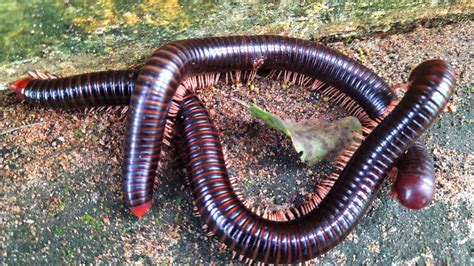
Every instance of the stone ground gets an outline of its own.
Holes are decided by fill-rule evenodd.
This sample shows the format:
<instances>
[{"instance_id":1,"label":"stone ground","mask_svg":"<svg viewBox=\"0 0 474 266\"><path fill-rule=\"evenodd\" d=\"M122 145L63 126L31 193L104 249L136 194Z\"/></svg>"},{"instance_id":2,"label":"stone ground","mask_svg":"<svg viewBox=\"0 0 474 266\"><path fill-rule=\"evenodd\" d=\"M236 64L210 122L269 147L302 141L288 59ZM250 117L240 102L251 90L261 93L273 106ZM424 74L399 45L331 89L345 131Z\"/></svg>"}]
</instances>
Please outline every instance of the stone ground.
<instances>
[{"instance_id":1,"label":"stone ground","mask_svg":"<svg viewBox=\"0 0 474 266\"><path fill-rule=\"evenodd\" d=\"M154 204L150 213L142 219L136 219L124 206L121 194L121 172L122 145L125 125L120 111L65 111L44 109L23 104L12 94L2 90L0 105L0 189L0 261L4 263L88 263L101 262L194 263L198 262L235 263L230 252L221 246L216 239L202 231L200 219L192 214L192 199L181 160L175 156L174 148L167 149L168 159L163 162L162 175L155 191ZM418 27L409 32L373 36L326 44L362 62L392 84L404 82L413 68L424 60L438 58L445 59L455 67L458 84L449 108L423 137L436 162L437 190L433 203L423 211L406 210L388 196L391 183L387 181L368 213L346 240L316 261L324 264L355 263L400 264L433 263L472 264L474 226L473 219L473 112L474 108L473 51L474 21L463 20L456 23L428 28ZM221 132L223 144L229 155L231 173L239 179L245 195L254 202L267 206L291 205L301 193L310 191L317 178L306 174L316 172L300 163L287 140L248 115L234 116L243 110L226 100L227 96L236 94L245 100L261 102L268 109L283 116L298 118L322 114L322 109L337 110L335 106L304 90L293 90L277 82L258 79L255 83L259 89L226 85L205 89L202 95ZM123 68L140 62L121 63L117 58L90 58L86 55L67 62L61 62L53 68L63 74L80 73L85 69L72 67L76 62L80 66L107 61L107 67ZM13 65L19 69L32 68L27 60ZM48 70L46 60L33 65ZM250 165L243 168L238 161L244 161ZM317 106L307 110L309 103Z\"/></svg>"}]
</instances>

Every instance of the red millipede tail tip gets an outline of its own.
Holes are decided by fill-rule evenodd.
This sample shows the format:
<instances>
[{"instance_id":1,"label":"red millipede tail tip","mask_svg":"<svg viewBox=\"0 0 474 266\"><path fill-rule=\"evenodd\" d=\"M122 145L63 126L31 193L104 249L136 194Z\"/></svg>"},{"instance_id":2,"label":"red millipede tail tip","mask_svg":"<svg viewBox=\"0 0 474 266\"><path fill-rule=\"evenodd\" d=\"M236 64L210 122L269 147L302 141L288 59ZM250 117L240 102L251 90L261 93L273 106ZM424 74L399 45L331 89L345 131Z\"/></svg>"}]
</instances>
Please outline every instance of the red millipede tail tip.
<instances>
[{"instance_id":1,"label":"red millipede tail tip","mask_svg":"<svg viewBox=\"0 0 474 266\"><path fill-rule=\"evenodd\" d=\"M130 208L133 214L138 218L140 218L144 216L150 209L152 205L152 201L149 201L141 205L133 207Z\"/></svg>"},{"instance_id":2,"label":"red millipede tail tip","mask_svg":"<svg viewBox=\"0 0 474 266\"><path fill-rule=\"evenodd\" d=\"M22 78L24 79L20 79L9 84L9 89L13 90L23 101L24 97L23 90L32 79L30 78Z\"/></svg>"}]
</instances>

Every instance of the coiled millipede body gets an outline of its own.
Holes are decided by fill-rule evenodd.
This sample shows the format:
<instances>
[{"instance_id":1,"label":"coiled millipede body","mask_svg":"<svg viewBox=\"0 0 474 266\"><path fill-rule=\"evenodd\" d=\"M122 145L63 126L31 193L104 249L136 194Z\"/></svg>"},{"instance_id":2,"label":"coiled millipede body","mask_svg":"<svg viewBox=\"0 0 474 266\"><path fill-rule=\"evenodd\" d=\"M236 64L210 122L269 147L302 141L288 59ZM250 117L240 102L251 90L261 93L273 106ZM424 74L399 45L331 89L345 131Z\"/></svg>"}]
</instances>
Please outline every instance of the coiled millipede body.
<instances>
[{"instance_id":1,"label":"coiled millipede body","mask_svg":"<svg viewBox=\"0 0 474 266\"><path fill-rule=\"evenodd\" d=\"M11 88L16 91L20 98L34 105L68 109L113 106L124 106L129 104L133 90L138 74L138 70L110 70L106 71L94 72L60 78L49 74L43 74L36 72L29 72L35 78L27 78L21 79L11 84ZM419 209L428 205L433 197L435 183L433 162L422 143L418 140L400 159L397 165L398 174L392 190L393 194L397 197L404 206L414 209ZM217 79L206 82L194 79L183 89L192 90L213 84ZM354 102L348 110L351 114L367 119L365 116L360 116L361 111L359 103ZM328 92L333 98L341 96L330 89L322 92ZM320 87L321 85L317 80L312 83ZM184 95L180 95L178 103L182 101ZM343 105L350 100L345 97ZM176 111L172 116L177 115Z\"/></svg>"},{"instance_id":2,"label":"coiled millipede body","mask_svg":"<svg viewBox=\"0 0 474 266\"><path fill-rule=\"evenodd\" d=\"M204 108L193 95L182 96L183 133L185 140L193 192L201 217L211 231L224 243L243 257L267 263L293 263L309 260L325 252L344 239L365 213L389 170L413 143L431 124L448 101L454 86L454 76L452 68L444 61L434 60L423 63L415 69L409 79L410 85L405 97L398 103L386 83L372 72L356 62L319 45L297 39L273 36L239 36L178 41L159 48L138 75L133 92L128 119L128 129L124 170L124 193L127 203L138 216L144 215L151 204L154 173L158 163L167 115L179 84L187 78L204 73L267 68L294 72L309 76L328 85L327 93L333 93L335 88L347 95L341 103L361 116L376 122L371 124L376 128L367 129L361 145L350 150L352 157L340 160L344 166L337 179L333 179L329 189L323 189L300 209L270 217L262 217L248 209L235 192L227 174L217 134ZM69 101L80 100L84 103L70 107L83 107L87 97L100 97L90 86L86 94L74 94L70 89L85 83L80 78L70 79L69 85L44 85L51 81L33 81L25 79L14 83L12 87L26 98L28 91L40 87L38 95L54 88L63 90L46 99L61 107L67 106ZM88 105L117 104L103 100ZM107 98L106 89L102 89L101 96ZM354 108L354 102L363 109ZM58 81L54 84L62 84L66 81ZM112 85L104 87L116 88Z\"/></svg>"}]
</instances>

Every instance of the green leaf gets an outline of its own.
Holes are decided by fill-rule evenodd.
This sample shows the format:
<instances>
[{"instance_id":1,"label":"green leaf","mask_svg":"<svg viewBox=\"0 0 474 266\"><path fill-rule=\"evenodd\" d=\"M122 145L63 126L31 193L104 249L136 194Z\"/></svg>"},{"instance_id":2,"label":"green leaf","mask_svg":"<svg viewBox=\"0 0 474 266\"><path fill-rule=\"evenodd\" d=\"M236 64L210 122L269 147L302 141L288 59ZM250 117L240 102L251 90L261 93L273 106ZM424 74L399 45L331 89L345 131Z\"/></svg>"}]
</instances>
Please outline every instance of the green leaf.
<instances>
[{"instance_id":1,"label":"green leaf","mask_svg":"<svg viewBox=\"0 0 474 266\"><path fill-rule=\"evenodd\" d=\"M291 136L290 132L287 130L282 119L277 116L270 113L266 111L254 104L249 104L251 105L248 105L250 112L253 116L261 119L267 123L267 124L275 129L279 130L287 136Z\"/></svg>"},{"instance_id":2,"label":"green leaf","mask_svg":"<svg viewBox=\"0 0 474 266\"><path fill-rule=\"evenodd\" d=\"M267 124L283 133L292 139L293 145L296 150L301 156L301 160L311 166L322 161L331 161L342 151L348 147L352 141L354 132L362 133L362 126L358 119L354 117L346 117L333 122L329 122L321 119L315 119L303 120L299 122L292 120L284 120L277 116L266 111L254 104L247 104L237 99L236 101L247 107L253 116L261 119Z\"/></svg>"},{"instance_id":3,"label":"green leaf","mask_svg":"<svg viewBox=\"0 0 474 266\"><path fill-rule=\"evenodd\" d=\"M301 160L311 166L322 161L331 161L342 151L348 147L352 141L354 132L361 132L362 127L358 119L354 117L346 117L333 122L329 122L324 120L318 119L305 120L300 122L295 122L291 120L285 120L284 122L285 126L290 133L293 145L297 152L301 154Z\"/></svg>"}]
</instances>

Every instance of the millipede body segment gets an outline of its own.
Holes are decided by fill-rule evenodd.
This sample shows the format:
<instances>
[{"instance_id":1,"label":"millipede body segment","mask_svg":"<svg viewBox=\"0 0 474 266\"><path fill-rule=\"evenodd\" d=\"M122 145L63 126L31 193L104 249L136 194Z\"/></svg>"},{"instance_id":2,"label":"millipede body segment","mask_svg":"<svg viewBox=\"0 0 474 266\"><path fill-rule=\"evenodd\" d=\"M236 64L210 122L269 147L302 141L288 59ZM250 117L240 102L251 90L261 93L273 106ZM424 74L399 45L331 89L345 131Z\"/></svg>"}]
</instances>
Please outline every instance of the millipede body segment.
<instances>
[{"instance_id":1,"label":"millipede body segment","mask_svg":"<svg viewBox=\"0 0 474 266\"><path fill-rule=\"evenodd\" d=\"M269 263L291 263L305 261L325 252L344 239L365 213L389 170L420 135L431 124L450 97L454 84L453 69L442 60L427 61L416 68L410 76L410 89L397 106L389 108L395 97L385 82L372 72L358 63L322 46L302 40L275 36L237 36L179 41L160 47L136 77L136 72L112 72L123 73L121 82L116 82L116 76L103 86L97 84L113 75L99 75L94 79L78 76L55 81L34 81L26 79L14 83L13 89L26 99L39 99L35 103L47 102L54 107L85 107L124 104L133 87L129 116L124 169L124 193L126 202L138 216L144 215L151 205L154 177L160 154L166 117L173 97L179 84L188 77L202 73L265 68L296 72L315 78L339 90L355 101L371 118L380 122L355 152L323 200L315 207L288 221L273 221L258 215L247 208L239 199L232 187L225 165L217 133L206 111L194 95L185 96L182 104L183 128L193 192L199 212L210 230L229 247L248 259ZM432 166L432 162L423 157L411 156L410 150L402 159L412 162L419 160ZM411 163L405 168L401 167L401 172L411 174L415 164ZM74 88L80 88L81 92L73 92Z\"/></svg>"}]
</instances>

